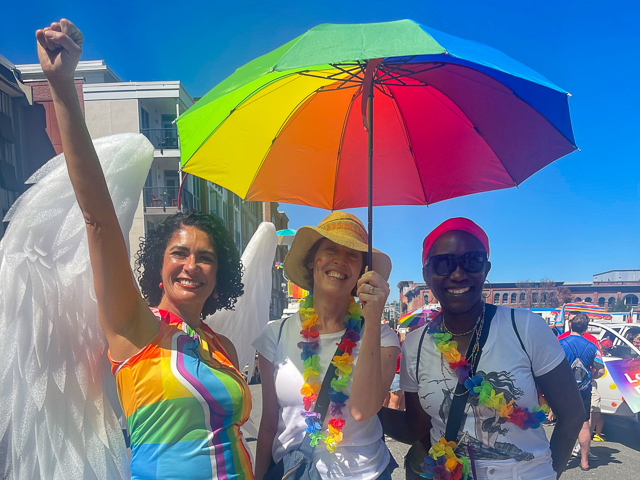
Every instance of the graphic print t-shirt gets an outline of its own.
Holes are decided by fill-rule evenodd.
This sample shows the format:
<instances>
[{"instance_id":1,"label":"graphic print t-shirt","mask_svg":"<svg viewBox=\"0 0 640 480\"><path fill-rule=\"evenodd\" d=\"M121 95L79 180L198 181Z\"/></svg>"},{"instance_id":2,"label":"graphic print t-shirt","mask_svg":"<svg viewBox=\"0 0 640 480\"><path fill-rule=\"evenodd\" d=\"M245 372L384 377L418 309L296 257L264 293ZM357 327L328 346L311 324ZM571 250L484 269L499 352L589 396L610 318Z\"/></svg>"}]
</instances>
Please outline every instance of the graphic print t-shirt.
<instances>
[{"instance_id":1,"label":"graphic print t-shirt","mask_svg":"<svg viewBox=\"0 0 640 480\"><path fill-rule=\"evenodd\" d=\"M564 352L552 331L540 316L525 310L516 310L516 324L526 350L522 349L511 323L510 308L499 306L491 322L490 330L476 372L491 381L498 393L502 392L507 400L514 399L517 405L530 410L539 404L534 379L551 371L565 359ZM467 444L474 446L476 460L505 460L528 461L549 452L549 443L542 428L523 430L499 417L496 411L478 403L477 396L469 397L458 438L464 451ZM433 444L444 436L451 403L457 380L442 363L441 355L437 353L435 341L431 335L425 335L421 350L419 371L416 379L416 365L418 345L425 326L408 334L404 343L401 360L400 388L406 392L417 392L423 409L432 419L431 439Z\"/></svg>"}]
</instances>

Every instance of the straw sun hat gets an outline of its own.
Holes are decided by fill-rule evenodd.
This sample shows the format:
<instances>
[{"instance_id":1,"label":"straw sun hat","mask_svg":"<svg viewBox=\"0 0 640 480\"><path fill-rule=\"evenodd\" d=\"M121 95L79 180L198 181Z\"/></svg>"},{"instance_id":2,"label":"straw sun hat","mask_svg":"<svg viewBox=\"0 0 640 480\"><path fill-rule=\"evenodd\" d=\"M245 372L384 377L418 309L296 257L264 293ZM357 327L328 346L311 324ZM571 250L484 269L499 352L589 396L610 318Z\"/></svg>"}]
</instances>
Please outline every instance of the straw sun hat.
<instances>
[{"instance_id":1,"label":"straw sun hat","mask_svg":"<svg viewBox=\"0 0 640 480\"><path fill-rule=\"evenodd\" d=\"M312 286L307 279L309 272L307 266L303 264L308 252L319 239L326 238L340 245L362 252L368 252L368 237L366 229L360 220L352 214L337 211L330 214L315 227L306 226L298 229L289 252L284 261L284 271L288 279L305 290L311 290ZM381 275L384 279L388 281L392 266L390 258L382 252L373 248L373 259L372 266L374 271Z\"/></svg>"}]
</instances>

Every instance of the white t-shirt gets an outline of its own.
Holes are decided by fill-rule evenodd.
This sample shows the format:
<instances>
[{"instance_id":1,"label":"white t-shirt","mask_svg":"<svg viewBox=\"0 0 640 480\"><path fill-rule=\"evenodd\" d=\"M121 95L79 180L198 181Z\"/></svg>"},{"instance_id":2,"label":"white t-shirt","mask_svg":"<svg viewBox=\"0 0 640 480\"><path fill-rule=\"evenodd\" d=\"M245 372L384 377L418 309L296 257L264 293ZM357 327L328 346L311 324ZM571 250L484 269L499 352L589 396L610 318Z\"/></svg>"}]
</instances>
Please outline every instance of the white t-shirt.
<instances>
[{"instance_id":1,"label":"white t-shirt","mask_svg":"<svg viewBox=\"0 0 640 480\"><path fill-rule=\"evenodd\" d=\"M261 355L273 363L275 388L280 409L278 428L272 451L274 461L278 462L286 452L297 448L303 440L306 423L300 413L304 408L300 390L303 384L302 374L304 370L300 349L296 346L302 339L300 332L302 328L299 315L295 314L286 320L278 344L278 336L283 319L269 322L252 344ZM342 418L345 422L343 438L334 454L329 452L321 441L314 450L313 457L317 470L324 479L348 477L358 480L376 479L389 464L390 455L386 446L381 439L383 432L377 415L360 422L355 421L349 411L349 400L342 410ZM323 380L344 330L336 333L319 335L320 346L318 350L321 368L319 382ZM395 333L386 325L381 325L381 347L399 347L399 342ZM351 353L357 365L360 341ZM350 396L353 374L344 393ZM327 414L323 428L323 434L331 417Z\"/></svg>"},{"instance_id":2,"label":"white t-shirt","mask_svg":"<svg viewBox=\"0 0 640 480\"><path fill-rule=\"evenodd\" d=\"M489 377L497 393L504 392L507 400L514 399L517 405L530 410L539 404L534 379L549 372L559 365L565 357L564 352L552 331L540 316L526 310L516 310L516 325L527 352L522 349L512 325L510 308L499 306L491 322L488 337L480 358L477 373ZM542 428L524 430L500 418L495 411L477 403L476 396L469 398L458 439L464 445L468 443L473 445L476 460L506 460L527 461L549 453L549 443ZM444 436L452 395L445 386L442 371L445 375L448 387L454 390L458 380L448 372L446 363L436 351L436 342L427 332L422 344L418 376L416 380L416 365L418 345L425 326L408 334L404 342L401 360L400 387L406 392L418 392L422 407L432 420L431 439L433 444Z\"/></svg>"}]
</instances>

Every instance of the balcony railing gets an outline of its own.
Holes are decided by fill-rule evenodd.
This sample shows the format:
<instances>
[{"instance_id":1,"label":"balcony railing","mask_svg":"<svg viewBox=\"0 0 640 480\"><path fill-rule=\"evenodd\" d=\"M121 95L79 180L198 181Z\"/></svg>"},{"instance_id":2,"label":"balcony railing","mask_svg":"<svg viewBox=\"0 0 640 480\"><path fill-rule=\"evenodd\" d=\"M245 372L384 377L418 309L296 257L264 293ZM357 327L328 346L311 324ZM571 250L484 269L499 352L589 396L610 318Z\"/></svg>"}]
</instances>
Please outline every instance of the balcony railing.
<instances>
[{"instance_id":1,"label":"balcony railing","mask_svg":"<svg viewBox=\"0 0 640 480\"><path fill-rule=\"evenodd\" d=\"M169 128L141 128L140 132L147 137L156 149L178 149L178 135L176 126L173 126Z\"/></svg>"},{"instance_id":2,"label":"balcony railing","mask_svg":"<svg viewBox=\"0 0 640 480\"><path fill-rule=\"evenodd\" d=\"M162 208L164 212L172 208L177 210L178 204L178 199L179 187L175 186L162 186L158 187L143 187L143 200L145 212L149 208ZM195 209L200 211L200 199L193 196L191 192L183 189L182 194L182 201L181 208L185 211Z\"/></svg>"}]
</instances>

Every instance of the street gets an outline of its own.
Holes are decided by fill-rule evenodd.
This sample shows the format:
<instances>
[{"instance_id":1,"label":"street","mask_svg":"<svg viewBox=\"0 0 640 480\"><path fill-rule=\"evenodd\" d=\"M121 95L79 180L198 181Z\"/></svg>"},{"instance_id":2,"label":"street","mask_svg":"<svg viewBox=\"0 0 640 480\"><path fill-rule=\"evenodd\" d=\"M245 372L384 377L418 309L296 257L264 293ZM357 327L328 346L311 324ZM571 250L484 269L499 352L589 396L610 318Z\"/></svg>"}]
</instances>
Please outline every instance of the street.
<instances>
[{"instance_id":1,"label":"street","mask_svg":"<svg viewBox=\"0 0 640 480\"><path fill-rule=\"evenodd\" d=\"M624 480L634 480L638 478L640 467L640 437L627 429L614 427L605 423L604 433L608 441L599 443L592 442L592 452L599 457L599 461L592 461L590 471L584 473L580 468L578 458L572 458L567 468L561 479L570 480L597 479ZM393 480L404 480L404 470L402 466L404 456L408 450L409 446L387 438L387 444L392 454L401 467L395 470L392 475ZM250 385L253 403L251 418L258 428L261 415L261 385ZM247 442L252 455L255 455L256 447L256 440L248 437ZM550 437L553 427L545 427L546 434Z\"/></svg>"}]
</instances>

